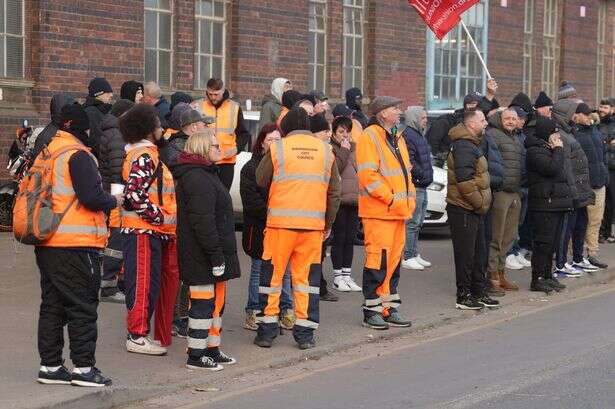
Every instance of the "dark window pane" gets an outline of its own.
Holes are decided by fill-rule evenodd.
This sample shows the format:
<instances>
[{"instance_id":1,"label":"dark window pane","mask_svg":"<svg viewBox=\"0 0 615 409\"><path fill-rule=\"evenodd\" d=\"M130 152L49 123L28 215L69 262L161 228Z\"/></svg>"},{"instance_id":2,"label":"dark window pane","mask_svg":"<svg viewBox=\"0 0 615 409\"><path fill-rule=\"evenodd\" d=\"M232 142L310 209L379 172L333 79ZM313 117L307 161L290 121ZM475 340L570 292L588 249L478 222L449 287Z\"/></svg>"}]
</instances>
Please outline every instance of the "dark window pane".
<instances>
[{"instance_id":1,"label":"dark window pane","mask_svg":"<svg viewBox=\"0 0 615 409\"><path fill-rule=\"evenodd\" d=\"M157 48L157 13L146 10L144 19L145 33L145 48Z\"/></svg>"},{"instance_id":2,"label":"dark window pane","mask_svg":"<svg viewBox=\"0 0 615 409\"><path fill-rule=\"evenodd\" d=\"M167 10L171 10L171 4L170 0L158 0L158 7L161 9Z\"/></svg>"},{"instance_id":3,"label":"dark window pane","mask_svg":"<svg viewBox=\"0 0 615 409\"><path fill-rule=\"evenodd\" d=\"M211 77L219 78L223 78L223 75L222 58L218 58L214 57L213 59L212 57L212 66Z\"/></svg>"},{"instance_id":4,"label":"dark window pane","mask_svg":"<svg viewBox=\"0 0 615 409\"><path fill-rule=\"evenodd\" d=\"M7 60L6 67L7 71L6 75L9 77L14 77L19 78L23 77L23 38L7 37L6 42L7 40L6 48L7 46Z\"/></svg>"},{"instance_id":5,"label":"dark window pane","mask_svg":"<svg viewBox=\"0 0 615 409\"><path fill-rule=\"evenodd\" d=\"M171 78L171 56L170 52L164 51L159 51L159 65L158 82L160 86L170 86Z\"/></svg>"},{"instance_id":6,"label":"dark window pane","mask_svg":"<svg viewBox=\"0 0 615 409\"><path fill-rule=\"evenodd\" d=\"M155 0L145 0L144 4L145 8L157 8L157 1Z\"/></svg>"},{"instance_id":7,"label":"dark window pane","mask_svg":"<svg viewBox=\"0 0 615 409\"><path fill-rule=\"evenodd\" d=\"M356 38L354 46L355 44L354 52L355 54L354 58L354 62L356 66L362 66L363 47L363 43L362 39L357 39Z\"/></svg>"},{"instance_id":8,"label":"dark window pane","mask_svg":"<svg viewBox=\"0 0 615 409\"><path fill-rule=\"evenodd\" d=\"M324 66L318 66L316 70L316 83L314 84L314 88L318 90L325 91L324 70Z\"/></svg>"},{"instance_id":9,"label":"dark window pane","mask_svg":"<svg viewBox=\"0 0 615 409\"><path fill-rule=\"evenodd\" d=\"M149 50L145 49L145 71L144 73L145 81L157 81L157 60L156 58L157 54L155 50Z\"/></svg>"},{"instance_id":10,"label":"dark window pane","mask_svg":"<svg viewBox=\"0 0 615 409\"><path fill-rule=\"evenodd\" d=\"M1 77L5 76L5 72L4 68L5 62L4 60L5 56L4 50L4 46L5 40L4 42L4 37L0 35L0 77Z\"/></svg>"},{"instance_id":11,"label":"dark window pane","mask_svg":"<svg viewBox=\"0 0 615 409\"><path fill-rule=\"evenodd\" d=\"M160 21L159 44L159 48L164 49L171 49L171 14L164 13L160 13L160 18L159 23Z\"/></svg>"},{"instance_id":12,"label":"dark window pane","mask_svg":"<svg viewBox=\"0 0 615 409\"><path fill-rule=\"evenodd\" d=\"M201 3L201 15L206 16L213 16L213 7L212 0L203 0Z\"/></svg>"},{"instance_id":13,"label":"dark window pane","mask_svg":"<svg viewBox=\"0 0 615 409\"><path fill-rule=\"evenodd\" d=\"M354 51L352 38L345 38L345 50L344 48L345 56L345 66L350 67L348 66L352 66L353 60L353 49Z\"/></svg>"},{"instance_id":14,"label":"dark window pane","mask_svg":"<svg viewBox=\"0 0 615 409\"><path fill-rule=\"evenodd\" d=\"M12 34L19 35L23 35L23 0L6 0L6 32Z\"/></svg>"},{"instance_id":15,"label":"dark window pane","mask_svg":"<svg viewBox=\"0 0 615 409\"><path fill-rule=\"evenodd\" d=\"M224 27L223 23L215 22L212 26L212 30L213 54L222 55L223 51L223 41Z\"/></svg>"},{"instance_id":16,"label":"dark window pane","mask_svg":"<svg viewBox=\"0 0 615 409\"><path fill-rule=\"evenodd\" d=\"M225 6L223 1L215 1L214 10L214 16L216 17L223 18L224 16L224 8Z\"/></svg>"},{"instance_id":17,"label":"dark window pane","mask_svg":"<svg viewBox=\"0 0 615 409\"><path fill-rule=\"evenodd\" d=\"M308 50L308 61L314 64L315 60L316 38L316 33L309 33Z\"/></svg>"},{"instance_id":18,"label":"dark window pane","mask_svg":"<svg viewBox=\"0 0 615 409\"><path fill-rule=\"evenodd\" d=\"M323 34L318 34L317 37L317 62L321 64L325 64L325 35Z\"/></svg>"},{"instance_id":19,"label":"dark window pane","mask_svg":"<svg viewBox=\"0 0 615 409\"><path fill-rule=\"evenodd\" d=\"M206 84L210 77L211 72L210 69L210 57L209 57L204 56L200 57L200 71L199 69L200 81L199 88L205 88Z\"/></svg>"}]
</instances>

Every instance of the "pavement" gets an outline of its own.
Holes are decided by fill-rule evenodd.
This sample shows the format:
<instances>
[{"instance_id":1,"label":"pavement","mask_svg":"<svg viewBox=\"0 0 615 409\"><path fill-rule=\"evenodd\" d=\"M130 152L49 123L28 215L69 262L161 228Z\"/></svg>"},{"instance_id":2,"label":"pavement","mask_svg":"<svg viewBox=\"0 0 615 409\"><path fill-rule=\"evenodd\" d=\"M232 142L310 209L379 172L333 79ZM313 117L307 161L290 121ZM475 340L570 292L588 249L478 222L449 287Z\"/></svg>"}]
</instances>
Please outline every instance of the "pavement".
<instances>
[{"instance_id":1,"label":"pavement","mask_svg":"<svg viewBox=\"0 0 615 409\"><path fill-rule=\"evenodd\" d=\"M99 336L97 354L97 366L113 379L114 385L110 388L97 389L38 385L35 381L39 360L36 345L37 316L40 296L39 277L31 247L17 244L10 234L0 233L0 260L4 260L0 273L3 285L0 289L0 325L4 330L1 336L0 373L0 407L31 408L45 407L80 408L84 407L111 408L192 388L219 382L229 385L236 379L256 373L263 374L337 355L347 350L414 334L427 333L482 317L490 317L496 314L515 314L519 307L536 308L573 295L577 289L587 288L598 289L615 279L615 268L578 279L566 279L569 289L560 295L547 297L528 291L530 276L528 270L512 272L509 276L521 285L522 291L510 293L502 299L504 307L499 311L465 312L454 309L455 286L451 244L445 231L426 234L420 243L421 255L434 262L434 267L421 271L402 270L399 291L403 301L400 311L413 320L413 328L378 332L361 328L361 307L362 297L360 293L342 293L338 303L321 303L321 326L316 335L317 348L309 351L298 351L289 331L277 339L272 349L264 350L251 344L255 333L242 328L249 270L249 259L240 251L243 276L229 284L227 303L223 320L222 348L238 360L238 364L216 373L185 370L185 340L176 338L166 357L152 357L130 354L125 351L125 306L102 303L99 309ZM356 247L353 269L355 279L360 283L364 249ZM615 244L604 244L601 255L610 265L615 266ZM328 279L331 274L331 267L328 259L324 269Z\"/></svg>"}]
</instances>

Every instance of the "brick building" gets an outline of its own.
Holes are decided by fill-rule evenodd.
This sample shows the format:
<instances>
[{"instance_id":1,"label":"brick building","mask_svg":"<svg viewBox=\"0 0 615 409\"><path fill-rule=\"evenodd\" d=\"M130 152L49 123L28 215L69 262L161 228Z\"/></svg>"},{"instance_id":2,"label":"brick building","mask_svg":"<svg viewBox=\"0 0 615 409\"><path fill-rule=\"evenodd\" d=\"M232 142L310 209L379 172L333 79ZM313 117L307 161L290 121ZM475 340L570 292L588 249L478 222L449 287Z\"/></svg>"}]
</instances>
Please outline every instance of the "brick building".
<instances>
[{"instance_id":1,"label":"brick building","mask_svg":"<svg viewBox=\"0 0 615 409\"><path fill-rule=\"evenodd\" d=\"M3 168L16 125L25 118L40 124L47 122L50 97L61 89L83 98L90 78L104 75L118 92L122 82L130 79L159 81L166 94L181 89L199 97L209 76L222 76L238 101L245 105L248 98L256 110L275 76L290 78L298 90L321 89L333 100L342 99L345 88L359 86L368 98L380 93L403 97L408 104L424 104L430 109L457 107L467 90L484 90L485 76L463 33L457 28L441 41L437 41L405 0L70 0L0 0L0 165L0 180L7 177ZM516 92L523 90L533 97L543 88L553 97L561 80L570 80L583 98L593 104L603 96L615 94L615 0L483 0L464 15L465 20L486 57L491 73L500 83L499 100L506 104Z\"/></svg>"}]
</instances>

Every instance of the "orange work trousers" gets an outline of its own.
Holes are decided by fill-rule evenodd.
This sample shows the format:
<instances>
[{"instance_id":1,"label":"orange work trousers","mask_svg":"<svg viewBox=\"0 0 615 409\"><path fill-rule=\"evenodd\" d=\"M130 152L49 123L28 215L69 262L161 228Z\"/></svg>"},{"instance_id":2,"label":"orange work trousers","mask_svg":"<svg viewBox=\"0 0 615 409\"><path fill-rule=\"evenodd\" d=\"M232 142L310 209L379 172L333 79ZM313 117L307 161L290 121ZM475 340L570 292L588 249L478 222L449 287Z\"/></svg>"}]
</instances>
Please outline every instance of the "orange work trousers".
<instances>
[{"instance_id":1,"label":"orange work trousers","mask_svg":"<svg viewBox=\"0 0 615 409\"><path fill-rule=\"evenodd\" d=\"M260 274L259 301L262 311L256 316L259 323L259 336L269 339L275 338L279 330L278 323L280 310L279 305L283 278L289 262L290 266L296 320L293 330L294 339L298 342L303 342L312 340L314 329L318 328L319 318L319 306L320 280L322 272L321 263L321 252L324 232L320 231L274 228L266 228L264 242L263 261Z\"/></svg>"},{"instance_id":2,"label":"orange work trousers","mask_svg":"<svg viewBox=\"0 0 615 409\"><path fill-rule=\"evenodd\" d=\"M203 356L207 348L212 348L219 347L221 342L222 316L224 310L225 302L226 283L223 281L214 284L193 286L189 286L190 296L190 302L188 328L188 355L197 359Z\"/></svg>"},{"instance_id":3,"label":"orange work trousers","mask_svg":"<svg viewBox=\"0 0 615 409\"><path fill-rule=\"evenodd\" d=\"M366 256L363 277L363 290L364 298L363 311L366 318L381 313L385 318L402 303L397 290L400 273L400 264L405 244L405 220L387 220L367 218L363 218L365 252Z\"/></svg>"}]
</instances>

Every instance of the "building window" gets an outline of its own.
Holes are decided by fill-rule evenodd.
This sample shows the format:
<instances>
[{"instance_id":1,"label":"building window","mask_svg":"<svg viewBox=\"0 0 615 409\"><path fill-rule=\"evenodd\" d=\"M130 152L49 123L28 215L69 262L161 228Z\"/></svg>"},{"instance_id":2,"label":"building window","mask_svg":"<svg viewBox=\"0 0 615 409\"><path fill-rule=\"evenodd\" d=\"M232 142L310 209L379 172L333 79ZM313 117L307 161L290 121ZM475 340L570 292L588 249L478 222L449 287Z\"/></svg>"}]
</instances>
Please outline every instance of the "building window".
<instances>
[{"instance_id":1,"label":"building window","mask_svg":"<svg viewBox=\"0 0 615 409\"><path fill-rule=\"evenodd\" d=\"M465 95L474 91L485 92L486 86L486 76L476 52L470 43L465 32L461 27L457 26L446 35L442 40L438 40L428 28L427 31L427 103L430 109L449 108L459 104ZM488 0L483 0L475 6L464 13L462 17L474 39L484 58L487 58Z\"/></svg>"},{"instance_id":2,"label":"building window","mask_svg":"<svg viewBox=\"0 0 615 409\"><path fill-rule=\"evenodd\" d=\"M344 41L343 54L343 80L344 90L354 87L363 88L364 62L364 0L344 0L343 7L343 37Z\"/></svg>"},{"instance_id":3,"label":"building window","mask_svg":"<svg viewBox=\"0 0 615 409\"><path fill-rule=\"evenodd\" d=\"M542 88L548 95L555 96L558 90L558 74L559 54L558 19L558 0L544 0L543 38L542 77Z\"/></svg>"},{"instance_id":4,"label":"building window","mask_svg":"<svg viewBox=\"0 0 615 409\"><path fill-rule=\"evenodd\" d=\"M532 91L533 54L533 43L534 23L533 25L534 17L534 0L525 0L524 34L523 69L523 92L527 95L531 95Z\"/></svg>"},{"instance_id":5,"label":"building window","mask_svg":"<svg viewBox=\"0 0 615 409\"><path fill-rule=\"evenodd\" d=\"M0 77L19 78L24 78L24 0L0 0Z\"/></svg>"},{"instance_id":6,"label":"building window","mask_svg":"<svg viewBox=\"0 0 615 409\"><path fill-rule=\"evenodd\" d=\"M224 80L226 43L226 29L227 9L225 0L197 0L195 3L195 34L196 38L195 49L195 88L200 89L205 89L207 81L211 78L219 78Z\"/></svg>"},{"instance_id":7,"label":"building window","mask_svg":"<svg viewBox=\"0 0 615 409\"><path fill-rule=\"evenodd\" d=\"M309 65L308 82L310 89L318 90L324 92L326 91L326 52L327 42L326 27L327 5L326 0L310 0L309 5Z\"/></svg>"},{"instance_id":8,"label":"building window","mask_svg":"<svg viewBox=\"0 0 615 409\"><path fill-rule=\"evenodd\" d=\"M596 104L599 104L605 93L605 58L606 54L605 49L607 9L607 0L602 0L599 5L598 16L597 50L596 77Z\"/></svg>"},{"instance_id":9,"label":"building window","mask_svg":"<svg viewBox=\"0 0 615 409\"><path fill-rule=\"evenodd\" d=\"M144 0L145 10L144 23L145 37L145 71L144 76L146 81L155 81L162 87L171 87L172 63L172 0Z\"/></svg>"}]
</instances>

